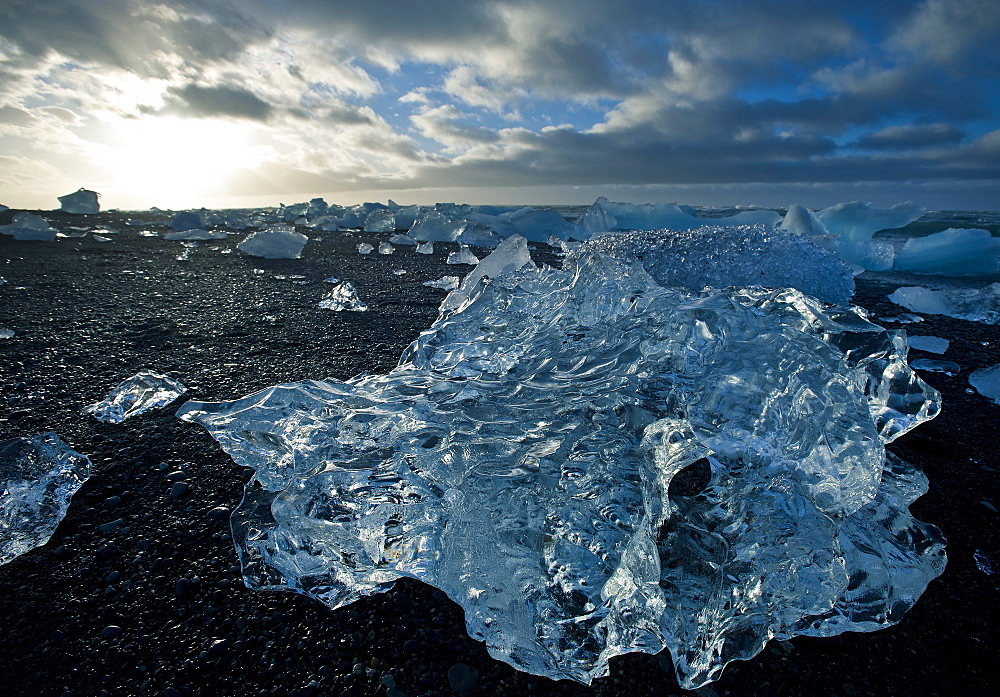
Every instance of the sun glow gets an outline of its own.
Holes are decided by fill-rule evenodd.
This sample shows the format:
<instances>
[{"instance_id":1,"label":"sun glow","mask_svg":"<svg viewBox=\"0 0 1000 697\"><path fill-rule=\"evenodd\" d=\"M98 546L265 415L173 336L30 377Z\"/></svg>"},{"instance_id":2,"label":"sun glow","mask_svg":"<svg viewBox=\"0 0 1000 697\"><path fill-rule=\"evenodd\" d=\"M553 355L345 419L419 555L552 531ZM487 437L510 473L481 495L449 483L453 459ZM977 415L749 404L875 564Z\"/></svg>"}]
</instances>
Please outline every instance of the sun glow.
<instances>
[{"instance_id":1,"label":"sun glow","mask_svg":"<svg viewBox=\"0 0 1000 697\"><path fill-rule=\"evenodd\" d=\"M257 166L266 158L268 148L252 144L252 127L241 123L219 120L158 116L122 121L114 127L114 135L102 157L110 173L103 192L107 200L121 201L124 207L192 208L211 205L211 200L227 193L226 182L230 175L240 170Z\"/></svg>"}]
</instances>

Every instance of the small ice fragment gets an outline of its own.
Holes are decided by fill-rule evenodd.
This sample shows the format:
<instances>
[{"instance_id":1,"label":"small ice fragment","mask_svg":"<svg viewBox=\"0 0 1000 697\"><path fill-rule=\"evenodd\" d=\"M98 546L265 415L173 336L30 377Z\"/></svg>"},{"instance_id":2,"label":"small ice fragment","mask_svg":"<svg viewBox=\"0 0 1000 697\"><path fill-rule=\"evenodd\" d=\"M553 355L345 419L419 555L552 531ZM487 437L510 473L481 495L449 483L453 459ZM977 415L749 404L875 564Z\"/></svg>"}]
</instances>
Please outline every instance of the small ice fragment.
<instances>
[{"instance_id":1,"label":"small ice fragment","mask_svg":"<svg viewBox=\"0 0 1000 697\"><path fill-rule=\"evenodd\" d=\"M166 232L162 233L163 239L175 241L180 240L216 240L227 239L228 235L225 231L218 230L212 231L201 229L192 229L178 232Z\"/></svg>"},{"instance_id":2,"label":"small ice fragment","mask_svg":"<svg viewBox=\"0 0 1000 697\"><path fill-rule=\"evenodd\" d=\"M909 313L901 313L901 315L889 317L879 317L880 321L885 322L890 322L903 324L914 323L920 323L924 321L924 319L917 315Z\"/></svg>"},{"instance_id":3,"label":"small ice fragment","mask_svg":"<svg viewBox=\"0 0 1000 697\"><path fill-rule=\"evenodd\" d=\"M302 250L308 240L307 236L298 232L291 226L280 225L253 232L237 246L239 250L251 255L268 259L296 259L301 256Z\"/></svg>"},{"instance_id":4,"label":"small ice fragment","mask_svg":"<svg viewBox=\"0 0 1000 697\"><path fill-rule=\"evenodd\" d=\"M99 194L81 187L76 192L58 197L60 204L60 211L73 214L94 214L98 213L100 208L98 200Z\"/></svg>"},{"instance_id":5,"label":"small ice fragment","mask_svg":"<svg viewBox=\"0 0 1000 697\"><path fill-rule=\"evenodd\" d=\"M319 301L319 307L335 311L349 311L360 312L367 311L368 307L360 299L355 288L351 282L346 281L337 285L323 298Z\"/></svg>"},{"instance_id":6,"label":"small ice fragment","mask_svg":"<svg viewBox=\"0 0 1000 697\"><path fill-rule=\"evenodd\" d=\"M417 246L415 250L418 253L428 255L433 254L434 251L433 242L429 241L424 242L420 242Z\"/></svg>"},{"instance_id":7,"label":"small ice fragment","mask_svg":"<svg viewBox=\"0 0 1000 697\"><path fill-rule=\"evenodd\" d=\"M2 328L0 331L0 339L9 339L15 337L15 332L10 329Z\"/></svg>"},{"instance_id":8,"label":"small ice fragment","mask_svg":"<svg viewBox=\"0 0 1000 697\"><path fill-rule=\"evenodd\" d=\"M916 349L938 354L942 354L946 352L950 344L949 340L934 336L927 336L916 335L909 336L907 340L910 347Z\"/></svg>"},{"instance_id":9,"label":"small ice fragment","mask_svg":"<svg viewBox=\"0 0 1000 697\"><path fill-rule=\"evenodd\" d=\"M994 401L995 403L1000 404L1000 364L995 364L991 366L974 371L969 377L969 383L982 395Z\"/></svg>"},{"instance_id":10,"label":"small ice fragment","mask_svg":"<svg viewBox=\"0 0 1000 697\"><path fill-rule=\"evenodd\" d=\"M340 281L339 277L334 276L330 276L325 279L324 278L324 282L329 283L339 283Z\"/></svg>"},{"instance_id":11,"label":"small ice fragment","mask_svg":"<svg viewBox=\"0 0 1000 697\"><path fill-rule=\"evenodd\" d=\"M390 255L394 253L395 249L390 243L386 242L381 242L378 249L378 253L381 255Z\"/></svg>"},{"instance_id":12,"label":"small ice fragment","mask_svg":"<svg viewBox=\"0 0 1000 697\"><path fill-rule=\"evenodd\" d=\"M976 549L973 556L978 568L986 575L993 575L993 570L991 562L988 556L981 551L981 550Z\"/></svg>"},{"instance_id":13,"label":"small ice fragment","mask_svg":"<svg viewBox=\"0 0 1000 697\"><path fill-rule=\"evenodd\" d=\"M450 253L446 262L448 264L466 264L473 265L478 264L480 260L470 249L467 245L461 245L459 251Z\"/></svg>"},{"instance_id":14,"label":"small ice fragment","mask_svg":"<svg viewBox=\"0 0 1000 697\"><path fill-rule=\"evenodd\" d=\"M185 386L172 378L147 370L143 370L119 384L102 402L96 403L84 409L83 413L90 414L99 421L107 423L120 423L133 416L154 408L167 406L187 391Z\"/></svg>"},{"instance_id":15,"label":"small ice fragment","mask_svg":"<svg viewBox=\"0 0 1000 697\"><path fill-rule=\"evenodd\" d=\"M0 560L0 564L4 564L48 541L65 515L73 495L90 476L91 462L87 457L73 450L52 431L27 438L16 438L0 443Z\"/></svg>"},{"instance_id":16,"label":"small ice fragment","mask_svg":"<svg viewBox=\"0 0 1000 697\"><path fill-rule=\"evenodd\" d=\"M452 276L448 275L436 280L430 280L423 283L422 285L429 287L450 291L454 290L459 287L460 280L458 276Z\"/></svg>"},{"instance_id":17,"label":"small ice fragment","mask_svg":"<svg viewBox=\"0 0 1000 697\"><path fill-rule=\"evenodd\" d=\"M112 238L107 237L95 234L92 237L94 241L101 242L111 242Z\"/></svg>"},{"instance_id":18,"label":"small ice fragment","mask_svg":"<svg viewBox=\"0 0 1000 697\"><path fill-rule=\"evenodd\" d=\"M938 372L953 376L959 374L961 369L959 365L951 361L928 359L921 358L910 361L910 367L919 370L931 372Z\"/></svg>"},{"instance_id":19,"label":"small ice fragment","mask_svg":"<svg viewBox=\"0 0 1000 697\"><path fill-rule=\"evenodd\" d=\"M357 245L357 250L360 254L364 255L368 255L375 249L373 245L364 242Z\"/></svg>"},{"instance_id":20,"label":"small ice fragment","mask_svg":"<svg viewBox=\"0 0 1000 697\"><path fill-rule=\"evenodd\" d=\"M403 269L399 269L392 271L393 275L400 276L407 274L407 270Z\"/></svg>"}]
</instances>

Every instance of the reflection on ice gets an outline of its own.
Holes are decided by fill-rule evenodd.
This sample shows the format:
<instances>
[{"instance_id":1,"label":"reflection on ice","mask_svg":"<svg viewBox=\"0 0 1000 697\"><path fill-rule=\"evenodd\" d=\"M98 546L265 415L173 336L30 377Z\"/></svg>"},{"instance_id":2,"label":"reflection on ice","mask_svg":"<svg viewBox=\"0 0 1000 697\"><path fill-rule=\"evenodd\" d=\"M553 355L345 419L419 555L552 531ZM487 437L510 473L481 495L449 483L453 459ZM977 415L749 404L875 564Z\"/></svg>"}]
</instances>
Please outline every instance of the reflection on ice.
<instances>
[{"instance_id":1,"label":"reflection on ice","mask_svg":"<svg viewBox=\"0 0 1000 697\"><path fill-rule=\"evenodd\" d=\"M82 411L86 414L90 414L99 421L110 423L120 423L133 416L155 408L167 406L187 391L186 387L178 381L166 376L147 370L143 370L121 383L101 402L91 405Z\"/></svg>"},{"instance_id":2,"label":"reflection on ice","mask_svg":"<svg viewBox=\"0 0 1000 697\"><path fill-rule=\"evenodd\" d=\"M88 458L74 451L52 431L28 438L16 438L0 443L0 536L0 564L7 563L16 557L46 543L66 514L72 496L89 477L91 464Z\"/></svg>"},{"instance_id":3,"label":"reflection on ice","mask_svg":"<svg viewBox=\"0 0 1000 697\"><path fill-rule=\"evenodd\" d=\"M465 609L468 631L496 657L530 673L585 682L607 674L609 658L628 651L670 652L682 687L692 688L718 678L726 662L755 656L768 640L874 630L897 622L944 566L943 540L936 529L913 519L906 508L927 489L924 478L907 464L886 455L884 444L937 413L940 397L906 366L904 337L869 323L858 309L829 306L790 288L731 287L710 268L698 279L667 268L686 243L694 266L713 257L698 253L698 241L631 236L581 246L560 270L534 267L522 237L510 237L447 297L438 320L414 342L389 374L284 384L229 403L187 402L177 415L203 424L236 461L256 470L231 521L248 586L304 592L336 608L387 589L402 575L438 586ZM679 487L692 468L704 473L701 489ZM762 239L748 232L751 249Z\"/></svg>"}]
</instances>

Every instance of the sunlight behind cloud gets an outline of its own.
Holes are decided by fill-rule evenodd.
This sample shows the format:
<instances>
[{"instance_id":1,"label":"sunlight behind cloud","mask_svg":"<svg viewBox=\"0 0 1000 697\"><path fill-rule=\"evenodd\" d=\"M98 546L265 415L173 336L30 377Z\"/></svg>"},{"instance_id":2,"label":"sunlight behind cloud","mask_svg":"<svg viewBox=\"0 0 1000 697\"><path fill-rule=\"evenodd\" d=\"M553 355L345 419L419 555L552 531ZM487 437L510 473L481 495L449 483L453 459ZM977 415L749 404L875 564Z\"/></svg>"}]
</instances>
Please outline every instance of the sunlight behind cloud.
<instances>
[{"instance_id":1,"label":"sunlight behind cloud","mask_svg":"<svg viewBox=\"0 0 1000 697\"><path fill-rule=\"evenodd\" d=\"M230 121L165 116L122 121L116 128L114 140L102 154L105 164L116 177L105 185L105 195L128 206L130 201L150 202L160 208L191 207L193 203L217 195L231 173L244 168L253 168L267 158L270 148L252 144L252 126Z\"/></svg>"}]
</instances>

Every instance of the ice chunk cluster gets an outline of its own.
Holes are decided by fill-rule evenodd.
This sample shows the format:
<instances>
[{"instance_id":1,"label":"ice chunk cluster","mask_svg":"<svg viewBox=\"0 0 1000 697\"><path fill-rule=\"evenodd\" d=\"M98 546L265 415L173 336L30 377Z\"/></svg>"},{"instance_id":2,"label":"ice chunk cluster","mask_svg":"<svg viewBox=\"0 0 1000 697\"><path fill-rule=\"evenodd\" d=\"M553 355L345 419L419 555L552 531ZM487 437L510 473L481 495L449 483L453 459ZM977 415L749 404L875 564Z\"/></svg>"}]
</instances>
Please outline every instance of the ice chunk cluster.
<instances>
[{"instance_id":1,"label":"ice chunk cluster","mask_svg":"<svg viewBox=\"0 0 1000 697\"><path fill-rule=\"evenodd\" d=\"M66 514L72 496L89 477L91 464L88 458L73 450L52 431L27 438L16 438L0 443L0 549L0 564L7 563L16 557L46 543Z\"/></svg>"},{"instance_id":2,"label":"ice chunk cluster","mask_svg":"<svg viewBox=\"0 0 1000 697\"><path fill-rule=\"evenodd\" d=\"M512 238L478 266L479 280L406 350L397 367L387 374L279 385L228 403L186 402L177 415L204 425L236 462L256 470L231 521L248 586L304 592L335 608L386 590L403 575L433 584L463 607L470 636L485 642L491 654L525 672L586 682L608 673L608 659L625 652L670 650L681 686L693 688L719 677L726 662L755 656L769 639L873 630L897 622L944 566L943 540L937 530L910 517L907 506L925 491L925 479L907 464L886 456L884 444L939 412L939 395L907 368L903 335L870 324L859 309L828 306L791 288L682 288L663 285L644 238L629 237L634 247L611 240L582 246L560 270L519 263L525 240ZM681 485L694 471L704 473L699 487Z\"/></svg>"},{"instance_id":3,"label":"ice chunk cluster","mask_svg":"<svg viewBox=\"0 0 1000 697\"><path fill-rule=\"evenodd\" d=\"M96 420L108 423L120 423L129 418L154 408L167 406L187 391L186 387L178 381L166 376L147 370L143 370L116 386L103 401L91 405L84 409L83 413L92 415Z\"/></svg>"}]
</instances>

